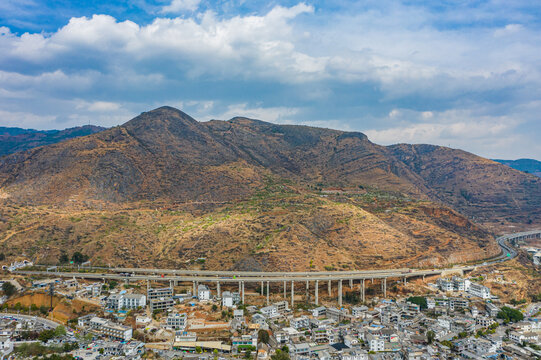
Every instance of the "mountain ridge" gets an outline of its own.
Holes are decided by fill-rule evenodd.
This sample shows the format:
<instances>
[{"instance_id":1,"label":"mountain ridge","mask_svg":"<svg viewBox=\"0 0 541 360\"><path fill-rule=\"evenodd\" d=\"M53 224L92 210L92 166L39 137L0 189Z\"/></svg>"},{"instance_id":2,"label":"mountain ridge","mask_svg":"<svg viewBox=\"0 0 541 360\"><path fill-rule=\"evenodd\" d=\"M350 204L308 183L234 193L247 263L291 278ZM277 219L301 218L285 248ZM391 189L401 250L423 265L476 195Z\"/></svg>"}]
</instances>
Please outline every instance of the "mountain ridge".
<instances>
[{"instance_id":1,"label":"mountain ridge","mask_svg":"<svg viewBox=\"0 0 541 360\"><path fill-rule=\"evenodd\" d=\"M7 253L25 252L46 263L55 263L63 250L81 249L97 263L144 266L185 266L194 259L208 258L208 268L307 270L312 259L316 269L385 267L397 264L420 267L479 260L497 254L499 250L490 233L532 226L540 223L541 179L464 151L430 145L396 145L385 147L373 143L362 133L293 125L280 125L241 117L201 122L174 108L162 107L142 114L124 124L94 134L20 152L0 158L0 219L0 250Z\"/></svg>"}]
</instances>

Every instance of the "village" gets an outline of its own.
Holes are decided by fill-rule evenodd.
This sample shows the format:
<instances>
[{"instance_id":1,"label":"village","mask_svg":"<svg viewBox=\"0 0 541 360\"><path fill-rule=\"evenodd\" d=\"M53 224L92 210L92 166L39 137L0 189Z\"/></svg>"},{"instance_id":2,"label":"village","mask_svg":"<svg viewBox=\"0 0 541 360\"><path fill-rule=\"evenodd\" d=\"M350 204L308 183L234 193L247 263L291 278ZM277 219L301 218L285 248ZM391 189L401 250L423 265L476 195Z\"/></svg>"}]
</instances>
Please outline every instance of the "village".
<instances>
[{"instance_id":1,"label":"village","mask_svg":"<svg viewBox=\"0 0 541 360\"><path fill-rule=\"evenodd\" d=\"M318 302L307 289L291 296L277 287L270 294L268 286L224 286L215 290L202 283L184 285L154 281L94 281L34 276L29 277L11 276L7 270L1 285L4 293L0 318L0 348L3 358L25 358L33 356L71 356L78 359L147 358L227 359L231 358L284 360L288 359L353 360L402 359L529 359L541 357L541 299L527 304L521 301L503 302L477 277L458 276L434 277L414 282L389 281L387 297L382 295L378 283L371 287L368 280L366 299L354 285L340 282L340 297L330 286L328 296L320 293ZM500 282L506 282L503 275L485 274ZM16 269L32 264L21 262Z\"/></svg>"}]
</instances>

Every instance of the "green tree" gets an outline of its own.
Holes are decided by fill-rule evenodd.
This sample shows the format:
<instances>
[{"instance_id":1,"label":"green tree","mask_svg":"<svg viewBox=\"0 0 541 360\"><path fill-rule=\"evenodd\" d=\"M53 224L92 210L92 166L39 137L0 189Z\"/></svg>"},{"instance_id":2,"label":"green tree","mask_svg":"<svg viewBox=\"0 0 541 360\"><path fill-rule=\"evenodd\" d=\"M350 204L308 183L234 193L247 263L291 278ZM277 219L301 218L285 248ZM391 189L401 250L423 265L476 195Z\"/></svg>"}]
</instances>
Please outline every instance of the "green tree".
<instances>
[{"instance_id":1,"label":"green tree","mask_svg":"<svg viewBox=\"0 0 541 360\"><path fill-rule=\"evenodd\" d=\"M427 309L427 302L426 297L418 296L413 296L415 297L410 297L407 299L407 303L408 302L419 305L421 310Z\"/></svg>"},{"instance_id":2,"label":"green tree","mask_svg":"<svg viewBox=\"0 0 541 360\"><path fill-rule=\"evenodd\" d=\"M5 259L5 254L4 253L0 253L0 261L4 261Z\"/></svg>"},{"instance_id":3,"label":"green tree","mask_svg":"<svg viewBox=\"0 0 541 360\"><path fill-rule=\"evenodd\" d=\"M524 317L522 313L519 310L504 306L497 315L497 318L502 319L506 322L515 322L522 321Z\"/></svg>"},{"instance_id":4,"label":"green tree","mask_svg":"<svg viewBox=\"0 0 541 360\"><path fill-rule=\"evenodd\" d=\"M56 327L54 331L54 336L57 337L65 336L67 334L66 330L64 326L60 325L61 326Z\"/></svg>"},{"instance_id":5,"label":"green tree","mask_svg":"<svg viewBox=\"0 0 541 360\"><path fill-rule=\"evenodd\" d=\"M269 333L265 330L259 330L258 335L258 342L268 344L270 339Z\"/></svg>"},{"instance_id":6,"label":"green tree","mask_svg":"<svg viewBox=\"0 0 541 360\"><path fill-rule=\"evenodd\" d=\"M69 258L67 254L64 252L62 252L59 258L59 262L60 264L64 264L69 262Z\"/></svg>"},{"instance_id":7,"label":"green tree","mask_svg":"<svg viewBox=\"0 0 541 360\"><path fill-rule=\"evenodd\" d=\"M9 297L15 294L16 293L16 289L14 285L7 281L2 284L2 290L5 295Z\"/></svg>"},{"instance_id":8,"label":"green tree","mask_svg":"<svg viewBox=\"0 0 541 360\"><path fill-rule=\"evenodd\" d=\"M288 352L281 351L280 349L277 349L275 354L271 356L271 360L290 360L290 356L289 356Z\"/></svg>"},{"instance_id":9,"label":"green tree","mask_svg":"<svg viewBox=\"0 0 541 360\"><path fill-rule=\"evenodd\" d=\"M245 357L246 359L250 359L251 357L251 350L247 350L245 353Z\"/></svg>"},{"instance_id":10,"label":"green tree","mask_svg":"<svg viewBox=\"0 0 541 360\"><path fill-rule=\"evenodd\" d=\"M212 307L212 311L215 312L216 312L218 308L216 304L213 304Z\"/></svg>"},{"instance_id":11,"label":"green tree","mask_svg":"<svg viewBox=\"0 0 541 360\"><path fill-rule=\"evenodd\" d=\"M202 353L202 348L200 346L196 346L195 350L197 354L198 352L198 354Z\"/></svg>"},{"instance_id":12,"label":"green tree","mask_svg":"<svg viewBox=\"0 0 541 360\"><path fill-rule=\"evenodd\" d=\"M51 339L54 338L55 334L55 330L51 329L47 330L44 330L39 334L38 339L44 343L45 343Z\"/></svg>"},{"instance_id":13,"label":"green tree","mask_svg":"<svg viewBox=\"0 0 541 360\"><path fill-rule=\"evenodd\" d=\"M80 264L87 261L89 257L86 255L85 255L78 251L77 251L73 253L72 257L72 261L77 264Z\"/></svg>"},{"instance_id":14,"label":"green tree","mask_svg":"<svg viewBox=\"0 0 541 360\"><path fill-rule=\"evenodd\" d=\"M433 342L435 338L435 334L434 331L430 330L428 331L427 331L426 335L428 344L432 344L432 342Z\"/></svg>"}]
</instances>

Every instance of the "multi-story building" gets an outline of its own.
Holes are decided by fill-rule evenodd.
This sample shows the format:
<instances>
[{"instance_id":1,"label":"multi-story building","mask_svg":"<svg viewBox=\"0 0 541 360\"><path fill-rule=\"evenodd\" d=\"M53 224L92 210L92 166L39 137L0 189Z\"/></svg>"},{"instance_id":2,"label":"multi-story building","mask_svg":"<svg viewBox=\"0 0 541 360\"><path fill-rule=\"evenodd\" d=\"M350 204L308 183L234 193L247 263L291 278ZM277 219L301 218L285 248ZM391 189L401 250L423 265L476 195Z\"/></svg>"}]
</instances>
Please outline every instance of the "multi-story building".
<instances>
[{"instance_id":1,"label":"multi-story building","mask_svg":"<svg viewBox=\"0 0 541 360\"><path fill-rule=\"evenodd\" d=\"M453 291L454 289L453 281L449 279L444 278L440 278L437 280L437 284L441 291L445 291L445 292L449 291Z\"/></svg>"},{"instance_id":2,"label":"multi-story building","mask_svg":"<svg viewBox=\"0 0 541 360\"><path fill-rule=\"evenodd\" d=\"M269 305L271 306L267 306L260 309L261 313L268 318L272 318L277 316L278 315L278 311L276 306L274 305Z\"/></svg>"},{"instance_id":3,"label":"multi-story building","mask_svg":"<svg viewBox=\"0 0 541 360\"><path fill-rule=\"evenodd\" d=\"M467 299L456 297L454 297L449 299L449 308L452 310L459 309L463 309L468 307L469 306L469 302Z\"/></svg>"},{"instance_id":4,"label":"multi-story building","mask_svg":"<svg viewBox=\"0 0 541 360\"><path fill-rule=\"evenodd\" d=\"M309 327L309 320L306 316L302 316L300 317L294 318L290 320L290 326L296 330L305 329Z\"/></svg>"},{"instance_id":5,"label":"multi-story building","mask_svg":"<svg viewBox=\"0 0 541 360\"><path fill-rule=\"evenodd\" d=\"M210 300L210 292L209 287L203 284L199 284L197 289L198 297L199 301L206 301Z\"/></svg>"},{"instance_id":6,"label":"multi-story building","mask_svg":"<svg viewBox=\"0 0 541 360\"><path fill-rule=\"evenodd\" d=\"M321 306L314 309L312 309L312 314L314 317L325 316L326 316L326 308L327 307Z\"/></svg>"},{"instance_id":7,"label":"multi-story building","mask_svg":"<svg viewBox=\"0 0 541 360\"><path fill-rule=\"evenodd\" d=\"M117 311L123 309L135 309L141 307L146 307L146 296L143 294L112 294L107 298L106 303L106 307L113 310Z\"/></svg>"},{"instance_id":8,"label":"multi-story building","mask_svg":"<svg viewBox=\"0 0 541 360\"><path fill-rule=\"evenodd\" d=\"M146 306L146 296L143 294L127 294L123 295L123 302L122 307L124 308L131 309L142 308Z\"/></svg>"},{"instance_id":9,"label":"multi-story building","mask_svg":"<svg viewBox=\"0 0 541 360\"><path fill-rule=\"evenodd\" d=\"M174 306L174 300L170 297L163 297L161 298L156 298L152 299L149 301L150 305L150 310L152 311L161 310L165 310L170 308Z\"/></svg>"},{"instance_id":10,"label":"multi-story building","mask_svg":"<svg viewBox=\"0 0 541 360\"><path fill-rule=\"evenodd\" d=\"M338 309L332 307L328 307L326 311L326 316L330 319L332 319L338 322L340 322L344 320L346 314L342 311Z\"/></svg>"},{"instance_id":11,"label":"multi-story building","mask_svg":"<svg viewBox=\"0 0 541 360\"><path fill-rule=\"evenodd\" d=\"M358 317L362 317L369 309L368 307L363 305L364 306L357 306L352 308L352 316L358 318Z\"/></svg>"},{"instance_id":12,"label":"multi-story building","mask_svg":"<svg viewBox=\"0 0 541 360\"><path fill-rule=\"evenodd\" d=\"M171 313L167 315L166 323L166 327L172 329L179 330L184 330L187 324L187 315L184 313Z\"/></svg>"},{"instance_id":13,"label":"multi-story building","mask_svg":"<svg viewBox=\"0 0 541 360\"><path fill-rule=\"evenodd\" d=\"M233 307L234 303L232 294L228 291L224 291L222 294L222 305L225 307L229 307L227 308Z\"/></svg>"},{"instance_id":14,"label":"multi-story building","mask_svg":"<svg viewBox=\"0 0 541 360\"><path fill-rule=\"evenodd\" d=\"M480 316L482 317L478 317L474 320L476 320L476 325L487 328L488 327L494 323L494 321L492 318L488 317L484 317Z\"/></svg>"},{"instance_id":15,"label":"multi-story building","mask_svg":"<svg viewBox=\"0 0 541 360\"><path fill-rule=\"evenodd\" d=\"M497 306L490 302L486 302L488 303L485 303L485 309L489 317L496 317L500 310Z\"/></svg>"},{"instance_id":16,"label":"multi-story building","mask_svg":"<svg viewBox=\"0 0 541 360\"><path fill-rule=\"evenodd\" d=\"M130 327L115 323L109 320L97 317L92 317L88 323L92 331L104 336L117 340L129 341L132 337L132 328Z\"/></svg>"},{"instance_id":17,"label":"multi-story building","mask_svg":"<svg viewBox=\"0 0 541 360\"><path fill-rule=\"evenodd\" d=\"M366 337L369 346L369 350L375 352L380 352L385 350L385 342L383 338L377 335L371 334L367 334Z\"/></svg>"},{"instance_id":18,"label":"multi-story building","mask_svg":"<svg viewBox=\"0 0 541 360\"><path fill-rule=\"evenodd\" d=\"M256 333L245 335L238 336L232 338L232 347L235 348L241 348L251 346L256 347L257 345L257 338L258 340L257 332L254 332Z\"/></svg>"},{"instance_id":19,"label":"multi-story building","mask_svg":"<svg viewBox=\"0 0 541 360\"><path fill-rule=\"evenodd\" d=\"M148 289L147 294L148 301L149 300L157 299L161 298L168 297L173 297L173 289L168 287L169 288L152 288Z\"/></svg>"},{"instance_id":20,"label":"multi-story building","mask_svg":"<svg viewBox=\"0 0 541 360\"><path fill-rule=\"evenodd\" d=\"M474 296L475 296L479 297L483 299L487 299L491 297L489 288L480 284L475 283L471 283L468 290L468 293Z\"/></svg>"},{"instance_id":21,"label":"multi-story building","mask_svg":"<svg viewBox=\"0 0 541 360\"><path fill-rule=\"evenodd\" d=\"M282 314L282 313L287 311L289 310L288 303L287 301L280 301L273 304L275 306L278 313L278 314Z\"/></svg>"},{"instance_id":22,"label":"multi-story building","mask_svg":"<svg viewBox=\"0 0 541 360\"><path fill-rule=\"evenodd\" d=\"M453 289L456 291L467 291L469 288L471 282L469 281L471 280L463 279L462 277L454 276L452 277Z\"/></svg>"}]
</instances>

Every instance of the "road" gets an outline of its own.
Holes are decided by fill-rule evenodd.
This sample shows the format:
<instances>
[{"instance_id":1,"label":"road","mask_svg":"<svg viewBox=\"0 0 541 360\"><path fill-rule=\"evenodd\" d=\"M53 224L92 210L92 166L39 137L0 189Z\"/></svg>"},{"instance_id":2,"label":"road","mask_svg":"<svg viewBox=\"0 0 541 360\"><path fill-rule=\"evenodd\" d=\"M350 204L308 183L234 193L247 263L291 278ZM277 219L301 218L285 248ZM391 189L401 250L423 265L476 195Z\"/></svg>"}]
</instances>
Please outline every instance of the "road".
<instances>
[{"instance_id":1,"label":"road","mask_svg":"<svg viewBox=\"0 0 541 360\"><path fill-rule=\"evenodd\" d=\"M105 268L93 267L88 270L98 270L103 272L83 272L70 271L66 272L58 271L31 271L19 270L14 273L28 275L41 275L57 277L95 279L109 279L131 281L139 281L143 280L156 281L199 282L221 282L228 283L269 281L273 282L294 281L325 281L399 278L406 278L457 273L474 270L476 267L489 265L509 260L517 256L517 253L508 242L526 236L541 236L541 230L524 233L509 234L498 238L497 242L502 250L502 254L477 266L460 266L449 269L430 269L426 270L403 268L397 269L350 271L291 272L256 272L169 269L121 268Z\"/></svg>"},{"instance_id":2,"label":"road","mask_svg":"<svg viewBox=\"0 0 541 360\"><path fill-rule=\"evenodd\" d=\"M20 321L25 320L29 321L28 320L36 322L42 324L44 327L54 329L58 326L63 324L61 324L51 320L39 317L20 314L12 313L0 313L0 318L5 318L16 319Z\"/></svg>"}]
</instances>

